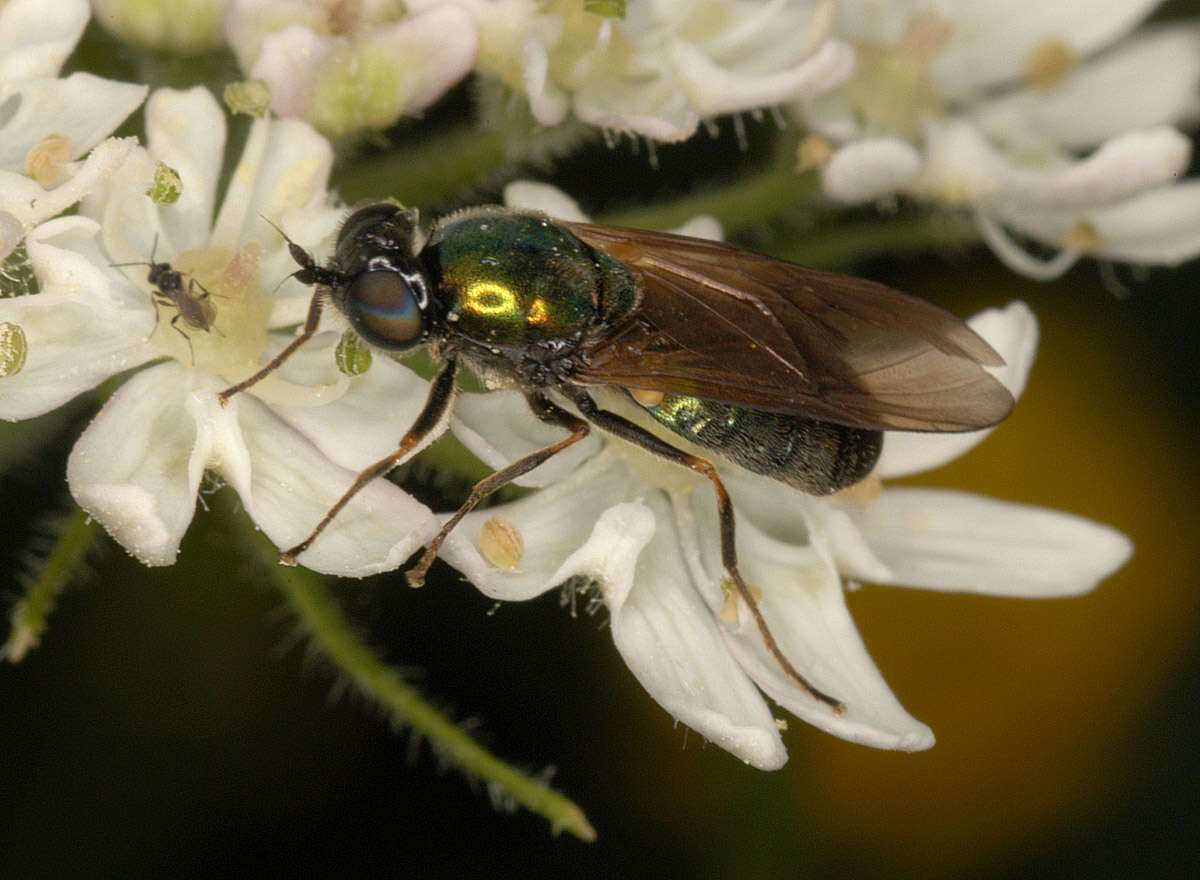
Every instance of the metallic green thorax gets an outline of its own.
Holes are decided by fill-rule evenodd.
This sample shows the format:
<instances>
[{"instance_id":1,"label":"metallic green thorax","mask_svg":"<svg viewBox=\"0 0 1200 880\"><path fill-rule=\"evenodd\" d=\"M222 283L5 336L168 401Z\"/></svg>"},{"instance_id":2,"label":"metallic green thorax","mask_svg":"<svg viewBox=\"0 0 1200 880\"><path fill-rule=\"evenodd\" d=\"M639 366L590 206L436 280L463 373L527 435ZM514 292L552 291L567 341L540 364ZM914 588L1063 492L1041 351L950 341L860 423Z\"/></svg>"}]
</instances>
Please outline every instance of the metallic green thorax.
<instances>
[{"instance_id":1,"label":"metallic green thorax","mask_svg":"<svg viewBox=\"0 0 1200 880\"><path fill-rule=\"evenodd\" d=\"M808 493L824 495L856 483L872 471L881 451L881 432L826 423L791 414L767 412L684 395L667 394L659 404L644 408L658 421L679 435L699 445L712 450L750 471L777 479Z\"/></svg>"},{"instance_id":2,"label":"metallic green thorax","mask_svg":"<svg viewBox=\"0 0 1200 880\"><path fill-rule=\"evenodd\" d=\"M633 277L622 265L589 247L560 226L543 217L490 209L449 217L434 230L421 256L438 291L437 299L446 310L445 320L453 326L455 334L485 346L509 347L563 339L579 339L593 328L619 320L636 305L638 293Z\"/></svg>"}]
</instances>

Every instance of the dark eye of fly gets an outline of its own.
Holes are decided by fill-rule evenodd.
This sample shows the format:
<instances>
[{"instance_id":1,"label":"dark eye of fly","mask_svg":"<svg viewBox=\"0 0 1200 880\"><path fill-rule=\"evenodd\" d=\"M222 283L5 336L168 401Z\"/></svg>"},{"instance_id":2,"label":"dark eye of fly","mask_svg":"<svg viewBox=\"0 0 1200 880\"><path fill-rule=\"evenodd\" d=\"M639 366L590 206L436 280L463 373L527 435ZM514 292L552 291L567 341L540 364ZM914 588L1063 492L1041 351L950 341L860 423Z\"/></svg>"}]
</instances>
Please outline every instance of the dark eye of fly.
<instances>
[{"instance_id":1,"label":"dark eye of fly","mask_svg":"<svg viewBox=\"0 0 1200 880\"><path fill-rule=\"evenodd\" d=\"M392 350L406 349L421 341L424 329L417 296L408 280L394 270L373 270L360 273L347 285L344 296L344 306L349 319L357 332L369 342L381 348Z\"/></svg>"}]
</instances>

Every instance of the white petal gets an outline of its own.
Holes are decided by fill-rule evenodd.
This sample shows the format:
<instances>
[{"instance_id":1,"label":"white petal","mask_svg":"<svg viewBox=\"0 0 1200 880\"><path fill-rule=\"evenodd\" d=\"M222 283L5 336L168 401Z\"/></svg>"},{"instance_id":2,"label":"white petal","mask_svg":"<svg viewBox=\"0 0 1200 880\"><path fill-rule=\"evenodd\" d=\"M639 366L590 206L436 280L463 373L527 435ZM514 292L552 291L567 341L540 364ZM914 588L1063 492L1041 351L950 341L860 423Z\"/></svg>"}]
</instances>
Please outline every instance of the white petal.
<instances>
[{"instance_id":1,"label":"white petal","mask_svg":"<svg viewBox=\"0 0 1200 880\"><path fill-rule=\"evenodd\" d=\"M786 674L777 659L768 651L748 609L736 599L737 622L724 628L726 644L745 670L770 697L801 719L834 735L877 748L915 750L929 748L934 742L930 728L910 716L894 697L867 652L845 606L841 580L827 552L818 540L803 546L770 538L743 517L738 524L738 555L740 568L751 589L761 590L760 608L781 651L793 666L815 686L845 704L845 712L840 714L808 693ZM718 587L725 574L720 564L715 511L711 499L700 500L695 492L674 496L685 558L691 559L694 582L709 585L706 594L713 613L720 614L725 602Z\"/></svg>"},{"instance_id":2,"label":"white petal","mask_svg":"<svg viewBox=\"0 0 1200 880\"><path fill-rule=\"evenodd\" d=\"M1039 334L1036 318L1025 303L1017 301L1002 309L989 309L974 316L968 323L981 336L1004 358L1004 366L987 368L1010 392L1017 401L1024 390L1036 356ZM895 431L885 431L883 449L874 472L883 479L892 479L936 468L963 455L987 437L994 428L954 434L937 434Z\"/></svg>"},{"instance_id":3,"label":"white petal","mask_svg":"<svg viewBox=\"0 0 1200 880\"><path fill-rule=\"evenodd\" d=\"M1087 55L1116 40L1132 30L1161 0L1100 0L1048 3L1043 0L993 0L987 3L965 0L954 4L949 16L953 28L948 42L932 61L931 72L943 94L953 98L967 98L990 86L1018 79L1025 74L1030 54L1051 41L1063 41L1079 55Z\"/></svg>"},{"instance_id":4,"label":"white petal","mask_svg":"<svg viewBox=\"0 0 1200 880\"><path fill-rule=\"evenodd\" d=\"M231 402L241 426L247 454L253 466L251 489L241 497L253 520L276 545L285 549L303 540L354 481L357 472L337 466L254 397L243 394ZM298 560L302 566L325 573L356 578L397 568L437 532L438 524L431 511L385 479L376 479L363 488Z\"/></svg>"},{"instance_id":5,"label":"white petal","mask_svg":"<svg viewBox=\"0 0 1200 880\"><path fill-rule=\"evenodd\" d=\"M560 482L513 502L488 508L468 515L450 535L442 549L443 560L458 569L484 594L500 600L523 600L539 595L577 573L590 574L586 567L599 551L581 549L589 541L596 523L604 512L645 490L644 484L631 474L620 456L609 453L598 455ZM515 570L501 569L484 557L478 546L478 539L484 522L494 516L502 517L514 526L522 536L524 552ZM610 563L615 566L621 562L614 558Z\"/></svg>"},{"instance_id":6,"label":"white petal","mask_svg":"<svg viewBox=\"0 0 1200 880\"><path fill-rule=\"evenodd\" d=\"M577 202L557 187L549 184L525 180L517 180L506 185L503 192L503 200L505 205L516 210L538 211L559 219L574 222L589 222L589 218L582 210Z\"/></svg>"},{"instance_id":7,"label":"white petal","mask_svg":"<svg viewBox=\"0 0 1200 880\"><path fill-rule=\"evenodd\" d=\"M840 496L830 498L811 496L769 478L747 472L739 468L730 467L722 470L722 477L733 501L738 523L748 521L760 532L784 544L804 547L816 541L829 548L838 571L850 578L878 582L890 579L893 573L874 553L852 517L843 509L857 503L853 494L844 502ZM714 556L712 566L719 564Z\"/></svg>"},{"instance_id":8,"label":"white petal","mask_svg":"<svg viewBox=\"0 0 1200 880\"><path fill-rule=\"evenodd\" d=\"M1065 513L953 491L911 488L889 488L862 511L858 522L876 552L894 570L894 585L1031 598L1069 596L1086 592L1126 562L1132 551L1130 539L1112 528Z\"/></svg>"},{"instance_id":9,"label":"white petal","mask_svg":"<svg viewBox=\"0 0 1200 880\"><path fill-rule=\"evenodd\" d=\"M224 19L224 33L229 46L235 54L242 69L250 70L266 36L294 23L306 24L311 28L328 27L328 8L302 0L231 0Z\"/></svg>"},{"instance_id":10,"label":"white petal","mask_svg":"<svg viewBox=\"0 0 1200 880\"><path fill-rule=\"evenodd\" d=\"M1200 80L1200 30L1192 26L1162 27L1129 40L1085 64L1051 89L1027 88L981 102L972 114L981 128L1000 142L1019 145L1023 131L1030 140L1045 138L1074 150L1088 149L1121 132L1180 122L1196 108L1198 84Z\"/></svg>"},{"instance_id":11,"label":"white petal","mask_svg":"<svg viewBox=\"0 0 1200 880\"><path fill-rule=\"evenodd\" d=\"M920 175L923 160L919 152L905 141L893 138L877 138L855 141L839 149L820 169L822 190L832 198L848 204L858 204L875 200L905 189Z\"/></svg>"},{"instance_id":12,"label":"white petal","mask_svg":"<svg viewBox=\"0 0 1200 880\"><path fill-rule=\"evenodd\" d=\"M530 105L530 111L536 121L545 126L553 126L563 121L569 108L569 101L566 93L549 78L549 58L545 47L531 32L524 42L521 51L522 81L525 92Z\"/></svg>"},{"instance_id":13,"label":"white petal","mask_svg":"<svg viewBox=\"0 0 1200 880\"><path fill-rule=\"evenodd\" d=\"M414 10L409 17L389 27L380 29L372 38L373 42L403 58L411 73L407 86L405 111L421 110L431 104L472 71L478 45L478 37L474 18L468 11L453 3L445 3L420 11Z\"/></svg>"},{"instance_id":14,"label":"white petal","mask_svg":"<svg viewBox=\"0 0 1200 880\"><path fill-rule=\"evenodd\" d=\"M0 322L15 324L24 332L28 347L27 359L19 374L0 378L0 419L21 420L49 412L122 370L144 362L154 354L144 343L152 324L132 320L111 308L81 304L76 298L61 294L42 293L35 295L0 300Z\"/></svg>"},{"instance_id":15,"label":"white petal","mask_svg":"<svg viewBox=\"0 0 1200 880\"><path fill-rule=\"evenodd\" d=\"M716 241L725 241L725 235L722 223L715 216L702 214L693 217L680 226L670 230L676 234Z\"/></svg>"},{"instance_id":16,"label":"white petal","mask_svg":"<svg viewBox=\"0 0 1200 880\"><path fill-rule=\"evenodd\" d=\"M498 469L522 457L564 439L564 429L536 419L521 393L511 390L460 394L455 402L450 428L464 446L489 466ZM518 485L535 487L551 485L573 473L600 448L603 442L598 432L594 431L590 436L561 452L516 481Z\"/></svg>"},{"instance_id":17,"label":"white petal","mask_svg":"<svg viewBox=\"0 0 1200 880\"><path fill-rule=\"evenodd\" d=\"M1143 264L1175 266L1200 255L1200 180L1190 179L1175 185L1151 190L1119 204L1084 212L1059 212L1022 209L1018 206L1007 207L1000 212L1003 221L1014 229L1047 244L1058 247L1079 225L1084 224L1095 232L1095 242L1086 252L1098 257Z\"/></svg>"},{"instance_id":18,"label":"white petal","mask_svg":"<svg viewBox=\"0 0 1200 880\"><path fill-rule=\"evenodd\" d=\"M0 262L6 261L25 237L25 230L20 220L10 212L0 209ZM0 171L0 187L4 186L4 175Z\"/></svg>"},{"instance_id":19,"label":"white petal","mask_svg":"<svg viewBox=\"0 0 1200 880\"><path fill-rule=\"evenodd\" d=\"M224 154L226 131L224 114L209 90L201 86L185 91L159 89L150 97L146 107L147 146L152 155L179 173L182 183L182 194L170 208L159 212L164 231L168 253L203 248L207 243L214 210L217 183Z\"/></svg>"},{"instance_id":20,"label":"white petal","mask_svg":"<svg viewBox=\"0 0 1200 880\"><path fill-rule=\"evenodd\" d=\"M575 115L583 122L602 128L631 133L662 142L678 142L687 139L697 130L700 117L665 69L665 59L647 56L642 59L650 69L639 69L636 75L602 75L595 73L579 84L573 98Z\"/></svg>"},{"instance_id":21,"label":"white petal","mask_svg":"<svg viewBox=\"0 0 1200 880\"><path fill-rule=\"evenodd\" d=\"M346 468L359 470L395 452L401 438L413 423L424 405L430 384L405 367L383 356L375 355L371 368L364 374L350 379L341 375L336 368L332 344L316 345L310 343L290 359L279 372L283 380L314 390L308 405L275 405L276 414L312 443L332 461ZM439 429L431 430L425 441L411 453L415 456L444 432L444 425ZM345 387L332 400L319 393L326 388L340 387L343 382Z\"/></svg>"},{"instance_id":22,"label":"white petal","mask_svg":"<svg viewBox=\"0 0 1200 880\"><path fill-rule=\"evenodd\" d=\"M262 41L257 56L249 72L251 78L263 80L269 85L271 110L283 117L304 117L311 107L318 72L334 50L333 39L318 34L304 24L294 23L267 35Z\"/></svg>"},{"instance_id":23,"label":"white petal","mask_svg":"<svg viewBox=\"0 0 1200 880\"><path fill-rule=\"evenodd\" d=\"M264 119L253 122L248 141L233 175L212 230L212 243L235 250L243 241L253 238L270 241L273 249L285 255L286 249L278 247L278 240L263 219L267 218L287 229L298 230L291 216L319 212L323 226L332 221L326 188L332 164L332 149L327 141L307 123L290 119ZM310 217L300 222L312 222Z\"/></svg>"},{"instance_id":24,"label":"white petal","mask_svg":"<svg viewBox=\"0 0 1200 880\"><path fill-rule=\"evenodd\" d=\"M56 76L62 64L73 50L89 18L90 8L86 0L58 0L50 4L42 0L9 0L0 6L0 80Z\"/></svg>"},{"instance_id":25,"label":"white petal","mask_svg":"<svg viewBox=\"0 0 1200 880\"><path fill-rule=\"evenodd\" d=\"M14 420L32 417L54 409L112 375L145 362L155 353L146 341L153 327L153 313L148 300L132 302L109 290L114 281L96 268L97 260L81 255L95 250L95 224L81 217L67 217L42 225L26 238L30 257L44 290L38 294L0 300L0 320L21 326L28 343L27 361L20 373L0 379L0 418Z\"/></svg>"},{"instance_id":26,"label":"white petal","mask_svg":"<svg viewBox=\"0 0 1200 880\"><path fill-rule=\"evenodd\" d=\"M207 450L197 446L197 426L186 410L187 371L174 361L138 373L114 393L75 445L68 460L67 475L70 489L77 502L134 556L147 565L168 565L174 563L181 540L191 520Z\"/></svg>"},{"instance_id":27,"label":"white petal","mask_svg":"<svg viewBox=\"0 0 1200 880\"><path fill-rule=\"evenodd\" d=\"M972 217L983 241L1008 268L1035 281L1048 282L1059 278L1075 265L1084 253L1078 245L1066 242L1054 242L1062 249L1052 256L1044 257L1031 253L1022 242L1017 240L993 213L977 208L972 213ZM997 207L996 213L1002 213L1005 209Z\"/></svg>"},{"instance_id":28,"label":"white petal","mask_svg":"<svg viewBox=\"0 0 1200 880\"><path fill-rule=\"evenodd\" d=\"M56 134L68 137L71 158L76 159L88 152L113 131L146 98L147 86L116 82L80 72L63 79L46 79L6 82L0 77L0 147L0 169L22 173L28 152L48 135Z\"/></svg>"},{"instance_id":29,"label":"white petal","mask_svg":"<svg viewBox=\"0 0 1200 880\"><path fill-rule=\"evenodd\" d=\"M973 125L962 119L953 119L926 126L926 163L921 176L912 189L920 194L935 198L993 206L1013 204L1025 208L1043 206L1048 209L1099 207L1173 180L1185 169L1190 155L1190 141L1176 130L1164 127L1123 133L1107 141L1088 157L1075 161L1057 160L1045 169L1015 162L998 152Z\"/></svg>"},{"instance_id":30,"label":"white petal","mask_svg":"<svg viewBox=\"0 0 1200 880\"><path fill-rule=\"evenodd\" d=\"M592 557L585 569L595 572L610 610L613 639L630 669L654 699L676 718L718 745L759 769L776 769L786 762L786 753L773 718L761 695L727 650L711 612L692 586L667 504L659 492L646 505L637 503L614 506L601 517L584 551Z\"/></svg>"},{"instance_id":31,"label":"white petal","mask_svg":"<svg viewBox=\"0 0 1200 880\"><path fill-rule=\"evenodd\" d=\"M108 138L93 149L77 172L64 182L50 190L46 190L24 175L0 171L0 210L4 210L16 217L26 230L63 212L105 183L137 148L137 138Z\"/></svg>"},{"instance_id":32,"label":"white petal","mask_svg":"<svg viewBox=\"0 0 1200 880\"><path fill-rule=\"evenodd\" d=\"M815 54L787 67L754 74L721 66L699 47L683 40L676 40L669 48L670 58L681 87L697 112L704 116L734 113L786 102L805 100L829 91L853 74L855 58L853 48L835 39L824 43Z\"/></svg>"}]
</instances>

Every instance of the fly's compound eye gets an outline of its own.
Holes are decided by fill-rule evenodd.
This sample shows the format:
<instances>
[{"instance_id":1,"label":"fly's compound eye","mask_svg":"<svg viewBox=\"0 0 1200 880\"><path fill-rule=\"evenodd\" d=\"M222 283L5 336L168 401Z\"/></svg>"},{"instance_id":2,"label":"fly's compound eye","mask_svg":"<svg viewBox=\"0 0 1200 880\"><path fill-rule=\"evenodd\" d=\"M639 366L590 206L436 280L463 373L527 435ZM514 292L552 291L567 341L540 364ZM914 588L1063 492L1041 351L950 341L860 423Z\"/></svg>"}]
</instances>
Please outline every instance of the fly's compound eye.
<instances>
[{"instance_id":1,"label":"fly's compound eye","mask_svg":"<svg viewBox=\"0 0 1200 880\"><path fill-rule=\"evenodd\" d=\"M403 350L418 344L424 336L422 306L425 302L423 285L391 269L366 271L354 278L345 289L344 306L348 317L355 330L370 343L386 350Z\"/></svg>"}]
</instances>

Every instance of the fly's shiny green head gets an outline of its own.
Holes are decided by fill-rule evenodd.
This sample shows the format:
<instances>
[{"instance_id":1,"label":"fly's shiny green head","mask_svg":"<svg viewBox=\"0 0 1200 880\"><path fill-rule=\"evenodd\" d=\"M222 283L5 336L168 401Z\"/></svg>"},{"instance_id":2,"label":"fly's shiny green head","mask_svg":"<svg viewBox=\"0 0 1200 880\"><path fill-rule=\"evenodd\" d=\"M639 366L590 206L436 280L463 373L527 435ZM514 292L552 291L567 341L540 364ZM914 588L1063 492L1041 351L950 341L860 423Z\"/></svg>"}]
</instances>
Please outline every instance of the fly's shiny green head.
<instances>
[{"instance_id":1,"label":"fly's shiny green head","mask_svg":"<svg viewBox=\"0 0 1200 880\"><path fill-rule=\"evenodd\" d=\"M434 230L421 256L433 275L446 321L454 325L454 333L485 346L520 346L560 339L577 339L598 317L614 307L627 311L636 300L636 287L628 271L616 261L593 250L561 226L544 217L488 209L450 217Z\"/></svg>"}]
</instances>

